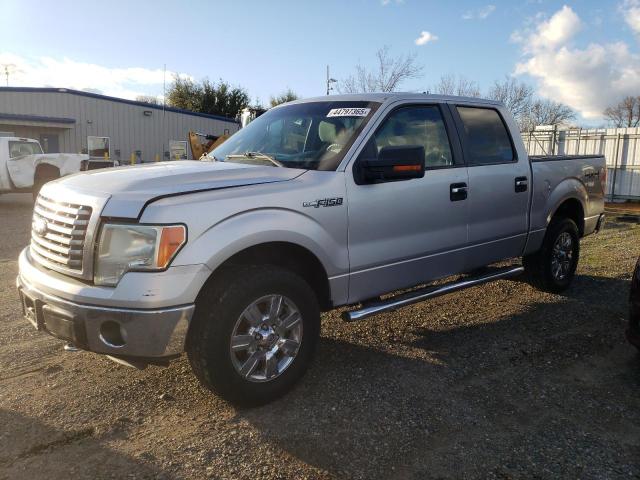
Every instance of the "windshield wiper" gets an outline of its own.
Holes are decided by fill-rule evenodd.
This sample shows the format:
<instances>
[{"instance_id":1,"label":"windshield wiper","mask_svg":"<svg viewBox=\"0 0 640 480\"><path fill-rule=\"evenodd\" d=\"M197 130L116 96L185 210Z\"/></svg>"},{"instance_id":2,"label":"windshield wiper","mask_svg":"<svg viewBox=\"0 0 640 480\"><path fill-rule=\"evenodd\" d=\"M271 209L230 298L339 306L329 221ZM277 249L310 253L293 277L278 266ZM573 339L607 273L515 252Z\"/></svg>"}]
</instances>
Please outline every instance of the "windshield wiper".
<instances>
[{"instance_id":1,"label":"windshield wiper","mask_svg":"<svg viewBox=\"0 0 640 480\"><path fill-rule=\"evenodd\" d=\"M284 167L284 163L280 162L273 157L265 153L252 151L248 151L243 154L230 154L225 157L225 159L237 159L246 158L260 160L266 160L270 162L274 165L278 167Z\"/></svg>"}]
</instances>

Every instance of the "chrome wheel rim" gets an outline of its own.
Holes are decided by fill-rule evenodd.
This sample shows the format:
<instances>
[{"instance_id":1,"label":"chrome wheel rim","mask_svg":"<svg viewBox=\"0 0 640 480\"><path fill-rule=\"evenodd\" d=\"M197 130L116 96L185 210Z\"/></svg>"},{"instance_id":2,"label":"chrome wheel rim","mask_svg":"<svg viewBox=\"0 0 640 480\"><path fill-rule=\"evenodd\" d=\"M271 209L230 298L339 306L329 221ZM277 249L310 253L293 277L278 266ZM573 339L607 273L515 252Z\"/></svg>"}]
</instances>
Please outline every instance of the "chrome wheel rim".
<instances>
[{"instance_id":1,"label":"chrome wheel rim","mask_svg":"<svg viewBox=\"0 0 640 480\"><path fill-rule=\"evenodd\" d=\"M555 279L560 281L565 279L569 274L573 259L573 237L567 232L563 232L556 240L553 247L551 259L551 272L554 278Z\"/></svg>"},{"instance_id":2,"label":"chrome wheel rim","mask_svg":"<svg viewBox=\"0 0 640 480\"><path fill-rule=\"evenodd\" d=\"M241 313L234 326L230 341L230 354L233 365L236 370L244 379L254 382L266 382L275 379L291 366L299 350L301 344L303 331L302 317L299 310L292 300L285 296L273 294L264 296L254 301Z\"/></svg>"}]
</instances>

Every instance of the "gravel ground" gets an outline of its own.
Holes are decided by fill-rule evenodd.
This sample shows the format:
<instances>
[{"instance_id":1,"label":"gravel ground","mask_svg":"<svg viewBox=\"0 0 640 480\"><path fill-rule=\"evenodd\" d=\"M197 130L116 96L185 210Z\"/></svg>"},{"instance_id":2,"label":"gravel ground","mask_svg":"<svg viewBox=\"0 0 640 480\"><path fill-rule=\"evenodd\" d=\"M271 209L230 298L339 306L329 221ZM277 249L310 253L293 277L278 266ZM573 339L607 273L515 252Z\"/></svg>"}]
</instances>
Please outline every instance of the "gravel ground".
<instances>
[{"instance_id":1,"label":"gravel ground","mask_svg":"<svg viewBox=\"0 0 640 480\"><path fill-rule=\"evenodd\" d=\"M152 367L139 372L90 353L64 353L61 342L35 331L22 319L14 285L19 249L29 241L30 207L29 196L7 195L0 198L0 428L0 479L69 478L398 478L640 478L640 355L624 341L628 288L632 266L640 251L640 224L611 222L604 231L583 241L581 265L573 286L565 295L544 294L519 281L504 281L461 292L355 324L342 323L337 312L324 315L321 341L315 363L296 389L279 401L258 409L238 410L200 388L183 357L166 368Z\"/></svg>"}]
</instances>

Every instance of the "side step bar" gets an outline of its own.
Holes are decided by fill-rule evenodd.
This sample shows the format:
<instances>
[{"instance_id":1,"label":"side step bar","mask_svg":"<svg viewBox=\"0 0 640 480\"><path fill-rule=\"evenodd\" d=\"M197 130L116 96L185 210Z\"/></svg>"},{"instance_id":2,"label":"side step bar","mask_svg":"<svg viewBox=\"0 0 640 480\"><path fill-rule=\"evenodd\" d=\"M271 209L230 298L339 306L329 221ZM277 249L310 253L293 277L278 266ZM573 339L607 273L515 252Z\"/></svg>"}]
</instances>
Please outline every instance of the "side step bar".
<instances>
[{"instance_id":1,"label":"side step bar","mask_svg":"<svg viewBox=\"0 0 640 480\"><path fill-rule=\"evenodd\" d=\"M395 310L413 304L429 299L497 280L514 277L523 273L525 269L521 266L498 269L488 273L475 277L462 279L462 280L441 285L426 287L377 302L366 304L362 308L355 310L342 312L342 319L350 322L364 319L374 315Z\"/></svg>"}]
</instances>

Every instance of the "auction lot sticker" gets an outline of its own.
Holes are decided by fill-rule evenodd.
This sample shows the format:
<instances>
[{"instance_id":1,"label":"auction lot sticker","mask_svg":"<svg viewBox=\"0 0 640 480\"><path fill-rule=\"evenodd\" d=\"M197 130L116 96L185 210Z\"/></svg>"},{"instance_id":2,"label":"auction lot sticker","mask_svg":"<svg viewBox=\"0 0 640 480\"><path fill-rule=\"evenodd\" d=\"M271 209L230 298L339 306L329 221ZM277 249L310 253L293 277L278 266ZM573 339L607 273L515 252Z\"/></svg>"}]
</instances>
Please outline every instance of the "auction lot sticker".
<instances>
[{"instance_id":1,"label":"auction lot sticker","mask_svg":"<svg viewBox=\"0 0 640 480\"><path fill-rule=\"evenodd\" d=\"M370 108L335 108L337 109L332 109L328 112L327 117L366 117L372 109Z\"/></svg>"}]
</instances>

